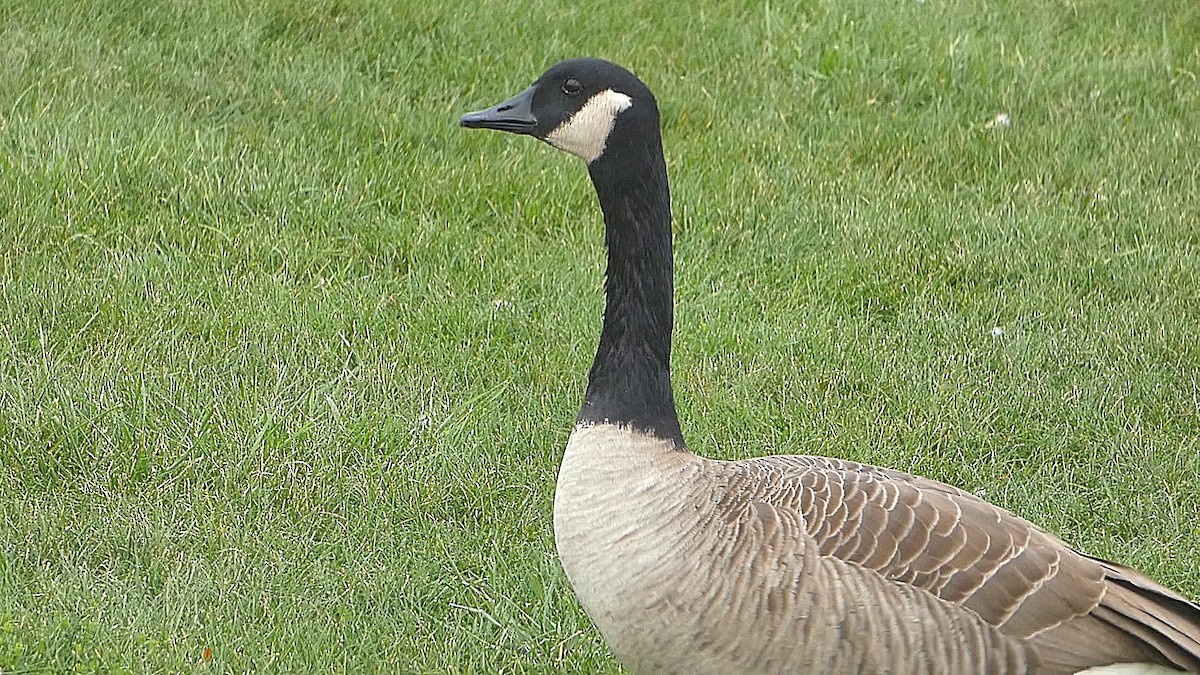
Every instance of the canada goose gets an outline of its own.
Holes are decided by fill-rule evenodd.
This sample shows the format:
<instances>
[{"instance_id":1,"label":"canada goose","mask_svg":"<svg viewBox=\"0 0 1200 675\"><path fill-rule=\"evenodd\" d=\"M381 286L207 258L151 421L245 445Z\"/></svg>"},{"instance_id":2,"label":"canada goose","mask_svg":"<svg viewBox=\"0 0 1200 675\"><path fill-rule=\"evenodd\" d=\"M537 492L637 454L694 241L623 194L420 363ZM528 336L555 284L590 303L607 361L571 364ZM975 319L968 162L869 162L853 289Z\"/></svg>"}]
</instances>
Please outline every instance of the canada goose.
<instances>
[{"instance_id":1,"label":"canada goose","mask_svg":"<svg viewBox=\"0 0 1200 675\"><path fill-rule=\"evenodd\" d=\"M585 160L604 216L607 259L603 327L582 406L560 467L554 503L554 530L560 561L582 605L618 658L636 673L1101 673L1200 671L1200 607L1132 569L1079 553L1039 527L955 487L902 472L824 457L778 456L715 462L687 450L676 414L669 373L673 309L673 267L670 202L656 100L645 84L627 70L599 59L574 59L556 64L526 90L501 104L461 117L460 125L531 135Z\"/></svg>"}]
</instances>

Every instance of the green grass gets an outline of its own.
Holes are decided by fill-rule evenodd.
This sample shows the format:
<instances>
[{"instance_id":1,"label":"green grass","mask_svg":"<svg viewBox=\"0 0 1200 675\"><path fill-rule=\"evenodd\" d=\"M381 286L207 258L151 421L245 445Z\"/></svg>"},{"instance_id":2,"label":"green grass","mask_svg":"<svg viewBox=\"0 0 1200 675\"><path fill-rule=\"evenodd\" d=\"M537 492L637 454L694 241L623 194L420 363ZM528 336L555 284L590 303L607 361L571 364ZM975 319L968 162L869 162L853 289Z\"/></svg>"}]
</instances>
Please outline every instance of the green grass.
<instances>
[{"instance_id":1,"label":"green grass","mask_svg":"<svg viewBox=\"0 0 1200 675\"><path fill-rule=\"evenodd\" d=\"M629 65L658 91L674 188L679 278L675 381L685 430L696 451L729 459L780 451L827 454L912 470L979 492L1093 553L1134 564L1194 597L1200 596L1200 8L1196 2L898 2L699 3L662 5L404 0L48 2L0 5L0 670L7 672L589 672L618 669L574 600L552 551L551 504L555 469L581 395L600 317L601 223L582 165L531 140L455 129L456 116L512 95L561 57L597 54ZM987 124L1007 112L1011 127Z\"/></svg>"}]
</instances>

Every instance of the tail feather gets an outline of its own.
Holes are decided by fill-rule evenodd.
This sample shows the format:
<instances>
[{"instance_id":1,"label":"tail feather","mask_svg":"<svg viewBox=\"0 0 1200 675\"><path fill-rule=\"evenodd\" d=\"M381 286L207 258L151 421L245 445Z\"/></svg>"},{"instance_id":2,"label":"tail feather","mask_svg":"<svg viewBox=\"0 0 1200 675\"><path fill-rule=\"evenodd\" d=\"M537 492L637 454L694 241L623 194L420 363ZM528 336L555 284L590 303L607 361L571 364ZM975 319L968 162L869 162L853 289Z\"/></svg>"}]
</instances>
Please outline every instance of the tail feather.
<instances>
[{"instance_id":1,"label":"tail feather","mask_svg":"<svg viewBox=\"0 0 1200 675\"><path fill-rule=\"evenodd\" d=\"M1135 637L1151 647L1173 665L1191 672L1200 672L1200 606L1133 570L1105 561L1099 561L1107 571L1108 589L1099 606L1093 611L1093 615Z\"/></svg>"},{"instance_id":2,"label":"tail feather","mask_svg":"<svg viewBox=\"0 0 1200 675\"><path fill-rule=\"evenodd\" d=\"M1077 673L1089 668L1106 665L1116 670L1101 670L1096 672L1121 673L1121 667L1133 668L1140 667L1152 668L1155 663L1160 668L1178 669L1200 673L1200 606L1192 602L1134 570L1102 560L1091 558L1103 572L1103 595L1088 613L1034 635L1028 640L1042 662L1045 673Z\"/></svg>"}]
</instances>

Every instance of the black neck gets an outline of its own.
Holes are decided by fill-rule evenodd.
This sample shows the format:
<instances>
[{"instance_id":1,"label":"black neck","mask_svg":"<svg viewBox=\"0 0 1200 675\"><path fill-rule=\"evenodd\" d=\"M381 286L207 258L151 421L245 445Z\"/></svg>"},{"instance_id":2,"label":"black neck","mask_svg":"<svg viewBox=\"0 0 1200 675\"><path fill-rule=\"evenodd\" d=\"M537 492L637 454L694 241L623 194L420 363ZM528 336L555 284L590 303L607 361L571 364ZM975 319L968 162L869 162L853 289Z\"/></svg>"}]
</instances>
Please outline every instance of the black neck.
<instances>
[{"instance_id":1,"label":"black neck","mask_svg":"<svg viewBox=\"0 0 1200 675\"><path fill-rule=\"evenodd\" d=\"M625 424L684 446L670 383L670 357L673 320L673 261L669 188L658 128L653 133L630 139L611 139L605 153L588 167L604 216L607 253L606 298L603 326L579 421Z\"/></svg>"}]
</instances>

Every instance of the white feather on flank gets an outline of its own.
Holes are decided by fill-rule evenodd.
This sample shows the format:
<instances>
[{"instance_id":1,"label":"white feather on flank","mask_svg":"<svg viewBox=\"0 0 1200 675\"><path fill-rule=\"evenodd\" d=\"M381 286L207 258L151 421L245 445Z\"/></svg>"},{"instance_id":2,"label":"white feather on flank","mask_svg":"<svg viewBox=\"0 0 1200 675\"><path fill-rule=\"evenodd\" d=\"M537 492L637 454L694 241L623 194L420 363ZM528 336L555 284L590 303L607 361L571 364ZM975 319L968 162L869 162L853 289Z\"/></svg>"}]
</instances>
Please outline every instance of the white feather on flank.
<instances>
[{"instance_id":1,"label":"white feather on flank","mask_svg":"<svg viewBox=\"0 0 1200 675\"><path fill-rule=\"evenodd\" d=\"M1178 675L1179 671L1166 666L1156 664L1138 663L1123 663L1094 667L1078 672L1076 675Z\"/></svg>"},{"instance_id":2,"label":"white feather on flank","mask_svg":"<svg viewBox=\"0 0 1200 675\"><path fill-rule=\"evenodd\" d=\"M605 150L607 139L613 128L618 114L632 106L633 102L630 96L610 89L606 89L593 96L574 114L545 137L549 143L581 158L589 164L601 156Z\"/></svg>"}]
</instances>

